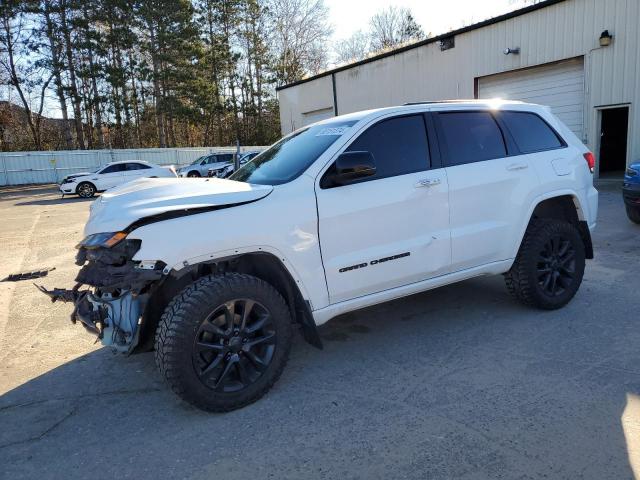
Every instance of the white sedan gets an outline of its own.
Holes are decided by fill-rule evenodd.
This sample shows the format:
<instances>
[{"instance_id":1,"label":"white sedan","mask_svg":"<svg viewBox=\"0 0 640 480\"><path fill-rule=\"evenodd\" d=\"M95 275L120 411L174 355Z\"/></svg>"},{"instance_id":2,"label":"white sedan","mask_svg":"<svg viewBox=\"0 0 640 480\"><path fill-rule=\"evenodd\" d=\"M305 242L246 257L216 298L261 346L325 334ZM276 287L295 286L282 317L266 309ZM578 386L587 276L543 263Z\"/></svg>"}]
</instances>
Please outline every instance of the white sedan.
<instances>
[{"instance_id":1,"label":"white sedan","mask_svg":"<svg viewBox=\"0 0 640 480\"><path fill-rule=\"evenodd\" d=\"M142 161L123 161L111 163L101 168L92 173L86 172L69 175L64 178L59 187L62 195L76 194L84 198L89 198L94 196L96 192L104 191L108 189L122 184L138 178L146 178L177 177L176 173L173 167L162 167Z\"/></svg>"}]
</instances>

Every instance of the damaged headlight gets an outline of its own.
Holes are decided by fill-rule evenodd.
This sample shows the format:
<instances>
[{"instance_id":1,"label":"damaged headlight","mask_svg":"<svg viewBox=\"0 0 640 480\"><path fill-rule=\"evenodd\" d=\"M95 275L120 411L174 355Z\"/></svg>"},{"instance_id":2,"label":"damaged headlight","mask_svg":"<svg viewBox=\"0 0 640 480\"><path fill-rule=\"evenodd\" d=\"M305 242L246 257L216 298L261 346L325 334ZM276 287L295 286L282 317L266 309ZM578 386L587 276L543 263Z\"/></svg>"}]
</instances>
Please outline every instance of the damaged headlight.
<instances>
[{"instance_id":1,"label":"damaged headlight","mask_svg":"<svg viewBox=\"0 0 640 480\"><path fill-rule=\"evenodd\" d=\"M121 241L126 238L127 234L126 232L106 232L104 233L100 233L89 235L78 244L76 248L80 248L83 247L87 249L94 249L102 247L106 248L110 248L116 245Z\"/></svg>"}]
</instances>

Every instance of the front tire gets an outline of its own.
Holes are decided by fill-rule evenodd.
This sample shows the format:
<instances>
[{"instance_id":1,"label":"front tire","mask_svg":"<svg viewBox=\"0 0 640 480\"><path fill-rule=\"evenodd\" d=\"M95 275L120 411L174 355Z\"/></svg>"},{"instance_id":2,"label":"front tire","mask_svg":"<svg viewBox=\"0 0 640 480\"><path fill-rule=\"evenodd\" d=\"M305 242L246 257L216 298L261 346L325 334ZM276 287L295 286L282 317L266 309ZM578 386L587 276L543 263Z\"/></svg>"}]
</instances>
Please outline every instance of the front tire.
<instances>
[{"instance_id":1,"label":"front tire","mask_svg":"<svg viewBox=\"0 0 640 480\"><path fill-rule=\"evenodd\" d=\"M76 189L76 194L82 198L90 198L94 196L96 192L96 186L89 182L81 182Z\"/></svg>"},{"instance_id":2,"label":"front tire","mask_svg":"<svg viewBox=\"0 0 640 480\"><path fill-rule=\"evenodd\" d=\"M632 223L640 224L640 207L634 207L627 205L625 205L627 215L630 221L634 222Z\"/></svg>"},{"instance_id":3,"label":"front tire","mask_svg":"<svg viewBox=\"0 0 640 480\"><path fill-rule=\"evenodd\" d=\"M186 288L170 302L160 320L155 339L155 359L160 372L175 393L190 404L207 411L223 412L241 408L261 398L279 378L287 362L292 342L292 318L286 303L279 293L268 283L249 275L230 273L222 275L209 275L198 280Z\"/></svg>"},{"instance_id":4,"label":"front tire","mask_svg":"<svg viewBox=\"0 0 640 480\"><path fill-rule=\"evenodd\" d=\"M524 304L543 309L551 310L563 307L574 297L582 281L585 265L585 247L579 232L571 223L547 219L537 219L530 222L514 264L504 276L508 291Z\"/></svg>"}]
</instances>

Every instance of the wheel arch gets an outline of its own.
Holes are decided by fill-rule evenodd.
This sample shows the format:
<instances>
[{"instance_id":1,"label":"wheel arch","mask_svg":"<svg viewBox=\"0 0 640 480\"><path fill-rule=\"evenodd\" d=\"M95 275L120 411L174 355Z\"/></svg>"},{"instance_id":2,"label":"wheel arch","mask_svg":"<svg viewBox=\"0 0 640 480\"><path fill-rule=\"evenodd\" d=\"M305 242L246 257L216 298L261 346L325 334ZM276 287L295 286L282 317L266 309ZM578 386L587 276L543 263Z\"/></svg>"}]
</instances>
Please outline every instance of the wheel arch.
<instances>
[{"instance_id":1,"label":"wheel arch","mask_svg":"<svg viewBox=\"0 0 640 480\"><path fill-rule=\"evenodd\" d=\"M566 221L574 225L578 230L585 246L586 259L594 259L594 254L591 236L582 202L579 196L574 191L566 190L568 191L551 192L536 198L531 204L527 217L527 221L522 227L520 231L516 249L513 253L513 259L516 256L524 237L527 228L533 219L546 218Z\"/></svg>"},{"instance_id":2,"label":"wheel arch","mask_svg":"<svg viewBox=\"0 0 640 480\"><path fill-rule=\"evenodd\" d=\"M170 301L188 285L206 275L229 272L243 273L257 277L272 285L285 300L291 312L295 322L300 325L305 339L310 344L322 350L322 345L311 310L311 305L304 297L299 282L285 266L281 259L272 253L264 251L253 251L230 256L212 259L193 264L179 270L172 269L159 284L154 287L144 312L140 330L140 337L136 351L146 351L152 348L154 335L161 315Z\"/></svg>"}]
</instances>

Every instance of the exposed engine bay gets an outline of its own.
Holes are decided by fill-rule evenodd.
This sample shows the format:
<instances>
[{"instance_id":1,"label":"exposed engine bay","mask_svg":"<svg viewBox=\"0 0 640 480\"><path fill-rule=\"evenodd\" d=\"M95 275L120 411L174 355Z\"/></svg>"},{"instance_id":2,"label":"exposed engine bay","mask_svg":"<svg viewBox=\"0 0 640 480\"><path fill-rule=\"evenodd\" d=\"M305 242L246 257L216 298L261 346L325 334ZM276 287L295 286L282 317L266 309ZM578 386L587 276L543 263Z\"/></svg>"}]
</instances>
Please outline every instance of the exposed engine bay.
<instances>
[{"instance_id":1,"label":"exposed engine bay","mask_svg":"<svg viewBox=\"0 0 640 480\"><path fill-rule=\"evenodd\" d=\"M82 267L76 278L76 284L73 289L59 289L47 290L42 286L37 287L51 298L52 302L60 301L75 303L71 318L72 323L79 322L89 331L97 335L103 345L112 347L118 351L129 353L138 344L139 328L144 310L154 283L162 277L165 265L160 262L149 264L133 261L133 257L140 247L140 241L126 239L109 248L104 246L92 247L80 245L76 257L76 264Z\"/></svg>"}]
</instances>

